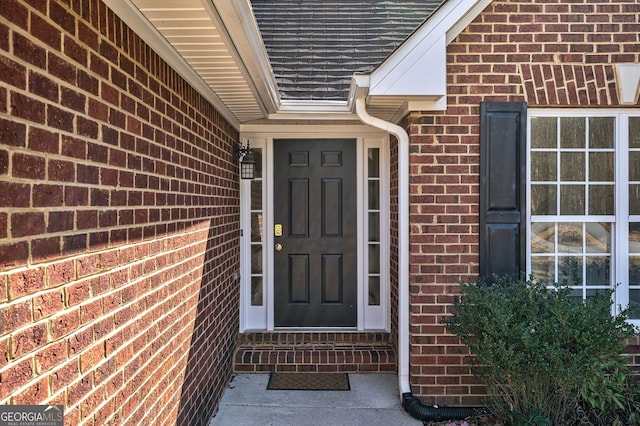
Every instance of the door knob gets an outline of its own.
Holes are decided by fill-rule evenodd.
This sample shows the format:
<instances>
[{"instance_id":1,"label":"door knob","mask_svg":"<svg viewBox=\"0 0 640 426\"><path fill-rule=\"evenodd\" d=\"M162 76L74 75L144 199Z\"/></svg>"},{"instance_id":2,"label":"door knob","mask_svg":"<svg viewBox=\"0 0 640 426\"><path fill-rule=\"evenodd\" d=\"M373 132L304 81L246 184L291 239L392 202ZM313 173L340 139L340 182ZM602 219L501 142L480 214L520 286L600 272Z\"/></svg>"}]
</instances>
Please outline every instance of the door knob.
<instances>
[{"instance_id":1,"label":"door knob","mask_svg":"<svg viewBox=\"0 0 640 426\"><path fill-rule=\"evenodd\" d=\"M284 248L283 247L280 243L276 243L278 244L275 244L275 250L279 252L280 251Z\"/></svg>"}]
</instances>

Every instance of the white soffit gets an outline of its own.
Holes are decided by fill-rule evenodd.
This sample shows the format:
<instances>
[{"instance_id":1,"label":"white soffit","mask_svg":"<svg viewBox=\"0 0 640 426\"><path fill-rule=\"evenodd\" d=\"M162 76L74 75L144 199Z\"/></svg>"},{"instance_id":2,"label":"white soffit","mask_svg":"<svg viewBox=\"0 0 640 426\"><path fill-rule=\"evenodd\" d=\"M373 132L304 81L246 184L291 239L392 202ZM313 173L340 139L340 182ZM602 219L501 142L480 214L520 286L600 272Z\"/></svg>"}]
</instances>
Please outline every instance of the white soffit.
<instances>
[{"instance_id":1,"label":"white soffit","mask_svg":"<svg viewBox=\"0 0 640 426\"><path fill-rule=\"evenodd\" d=\"M209 100L236 128L241 123L260 119L265 116L265 110L255 93L244 68L226 42L224 29L217 24L210 3L206 0L107 0L106 4L137 33L166 61Z\"/></svg>"}]
</instances>

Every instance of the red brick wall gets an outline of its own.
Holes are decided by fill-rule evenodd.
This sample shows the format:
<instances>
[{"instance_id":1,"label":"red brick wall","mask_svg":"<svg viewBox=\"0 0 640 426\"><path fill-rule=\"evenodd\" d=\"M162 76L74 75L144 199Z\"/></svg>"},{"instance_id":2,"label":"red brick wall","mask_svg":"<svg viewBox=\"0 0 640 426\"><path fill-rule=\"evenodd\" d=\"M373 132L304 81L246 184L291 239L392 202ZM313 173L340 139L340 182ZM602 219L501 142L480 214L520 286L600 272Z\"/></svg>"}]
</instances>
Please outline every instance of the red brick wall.
<instances>
[{"instance_id":1,"label":"red brick wall","mask_svg":"<svg viewBox=\"0 0 640 426\"><path fill-rule=\"evenodd\" d=\"M398 323L398 301L399 297L398 278L398 246L398 205L398 143L396 139L391 136L390 151L390 211L390 310L390 327L391 341L395 346L396 353L400 354L397 347L399 330Z\"/></svg>"},{"instance_id":2,"label":"red brick wall","mask_svg":"<svg viewBox=\"0 0 640 426\"><path fill-rule=\"evenodd\" d=\"M123 424L206 424L229 378L238 322L238 177L230 153L239 134L194 90L98 0L3 0L0 17L0 404L66 404L65 424L84 422Z\"/></svg>"},{"instance_id":3,"label":"red brick wall","mask_svg":"<svg viewBox=\"0 0 640 426\"><path fill-rule=\"evenodd\" d=\"M434 114L411 114L407 120L411 141L411 219L411 365L413 391L430 402L442 404L473 405L480 403L484 390L471 375L465 359L467 351L454 336L447 335L440 321L447 315L459 281L475 281L478 275L479 131L479 102L484 101L527 101L530 106L616 106L618 101L612 63L640 62L640 0L597 2L588 0L502 0L494 2L448 46L448 107L446 112Z\"/></svg>"}]
</instances>

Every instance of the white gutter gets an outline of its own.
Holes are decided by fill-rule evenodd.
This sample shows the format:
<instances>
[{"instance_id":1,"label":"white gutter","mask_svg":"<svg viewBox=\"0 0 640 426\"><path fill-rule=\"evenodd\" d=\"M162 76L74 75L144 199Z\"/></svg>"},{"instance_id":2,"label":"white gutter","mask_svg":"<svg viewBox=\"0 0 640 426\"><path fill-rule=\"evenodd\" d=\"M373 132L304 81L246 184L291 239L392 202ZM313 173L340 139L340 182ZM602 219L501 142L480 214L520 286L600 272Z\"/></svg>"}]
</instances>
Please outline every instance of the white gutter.
<instances>
[{"instance_id":1,"label":"white gutter","mask_svg":"<svg viewBox=\"0 0 640 426\"><path fill-rule=\"evenodd\" d=\"M364 123L385 131L395 136L398 142L398 284L398 377L400 397L405 393L411 393L409 378L409 274L409 137L405 129L395 124L370 115L366 109L366 100L364 94L359 94L355 100L355 108L357 116Z\"/></svg>"}]
</instances>

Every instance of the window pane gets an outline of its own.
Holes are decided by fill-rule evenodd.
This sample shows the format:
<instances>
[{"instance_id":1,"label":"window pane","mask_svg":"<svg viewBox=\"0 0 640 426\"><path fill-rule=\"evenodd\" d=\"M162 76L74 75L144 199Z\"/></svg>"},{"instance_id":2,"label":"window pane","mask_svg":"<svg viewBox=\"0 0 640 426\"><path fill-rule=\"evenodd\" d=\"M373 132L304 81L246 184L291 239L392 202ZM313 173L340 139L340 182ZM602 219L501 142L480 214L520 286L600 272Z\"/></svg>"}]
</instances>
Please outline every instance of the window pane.
<instances>
[{"instance_id":1,"label":"window pane","mask_svg":"<svg viewBox=\"0 0 640 426\"><path fill-rule=\"evenodd\" d=\"M589 152L589 181L606 182L610 182L614 181L614 152Z\"/></svg>"},{"instance_id":2,"label":"window pane","mask_svg":"<svg viewBox=\"0 0 640 426\"><path fill-rule=\"evenodd\" d=\"M640 148L640 117L629 117L629 148Z\"/></svg>"},{"instance_id":3,"label":"window pane","mask_svg":"<svg viewBox=\"0 0 640 426\"><path fill-rule=\"evenodd\" d=\"M593 185L589 187L589 214L594 215L611 215L615 214L614 203L614 185Z\"/></svg>"},{"instance_id":4,"label":"window pane","mask_svg":"<svg viewBox=\"0 0 640 426\"><path fill-rule=\"evenodd\" d=\"M640 223L629 223L629 253L640 254ZM640 285L640 281L638 284Z\"/></svg>"},{"instance_id":5,"label":"window pane","mask_svg":"<svg viewBox=\"0 0 640 426\"><path fill-rule=\"evenodd\" d=\"M579 301L585 300L584 299L583 294L583 290L581 289L577 289L571 291L568 296L569 299L573 299Z\"/></svg>"},{"instance_id":6,"label":"window pane","mask_svg":"<svg viewBox=\"0 0 640 426\"><path fill-rule=\"evenodd\" d=\"M380 306L380 277L376 276L370 276L368 282L368 288L369 292L368 303L371 306Z\"/></svg>"},{"instance_id":7,"label":"window pane","mask_svg":"<svg viewBox=\"0 0 640 426\"><path fill-rule=\"evenodd\" d=\"M380 209L380 201L379 181L368 181L368 209Z\"/></svg>"},{"instance_id":8,"label":"window pane","mask_svg":"<svg viewBox=\"0 0 640 426\"><path fill-rule=\"evenodd\" d=\"M258 245L254 244L255 245L251 245L251 270L252 274L262 274L262 245Z\"/></svg>"},{"instance_id":9,"label":"window pane","mask_svg":"<svg viewBox=\"0 0 640 426\"><path fill-rule=\"evenodd\" d=\"M557 189L556 185L531 185L531 210L533 215L553 215L557 214Z\"/></svg>"},{"instance_id":10,"label":"window pane","mask_svg":"<svg viewBox=\"0 0 640 426\"><path fill-rule=\"evenodd\" d=\"M599 286L610 285L610 261L609 257L601 256L595 257L586 257L586 285L591 286Z\"/></svg>"},{"instance_id":11,"label":"window pane","mask_svg":"<svg viewBox=\"0 0 640 426\"><path fill-rule=\"evenodd\" d=\"M252 148L252 153L254 158L255 164L255 172L254 176L257 180L262 178L262 149L258 148Z\"/></svg>"},{"instance_id":12,"label":"window pane","mask_svg":"<svg viewBox=\"0 0 640 426\"><path fill-rule=\"evenodd\" d=\"M632 151L628 153L629 157L629 180L634 181L640 181L640 152L636 151Z\"/></svg>"},{"instance_id":13,"label":"window pane","mask_svg":"<svg viewBox=\"0 0 640 426\"><path fill-rule=\"evenodd\" d=\"M379 168L379 148L368 148L368 177L380 177Z\"/></svg>"},{"instance_id":14,"label":"window pane","mask_svg":"<svg viewBox=\"0 0 640 426\"><path fill-rule=\"evenodd\" d=\"M370 212L368 215L369 226L369 230L368 241L375 242L380 242L380 217L378 212Z\"/></svg>"},{"instance_id":15,"label":"window pane","mask_svg":"<svg viewBox=\"0 0 640 426\"><path fill-rule=\"evenodd\" d=\"M262 277L251 277L251 306L262 306L263 304Z\"/></svg>"},{"instance_id":16,"label":"window pane","mask_svg":"<svg viewBox=\"0 0 640 426\"><path fill-rule=\"evenodd\" d=\"M630 256L629 261L629 285L634 286L640 286L640 257L636 256Z\"/></svg>"},{"instance_id":17,"label":"window pane","mask_svg":"<svg viewBox=\"0 0 640 426\"><path fill-rule=\"evenodd\" d=\"M532 148L557 148L557 119L554 117L535 117L531 119L531 144Z\"/></svg>"},{"instance_id":18,"label":"window pane","mask_svg":"<svg viewBox=\"0 0 640 426\"><path fill-rule=\"evenodd\" d=\"M598 294L604 294L606 290L602 289L587 289L585 293L585 297L588 298L596 296Z\"/></svg>"},{"instance_id":19,"label":"window pane","mask_svg":"<svg viewBox=\"0 0 640 426\"><path fill-rule=\"evenodd\" d=\"M560 192L560 215L585 215L585 185L561 185Z\"/></svg>"},{"instance_id":20,"label":"window pane","mask_svg":"<svg viewBox=\"0 0 640 426\"><path fill-rule=\"evenodd\" d=\"M629 291L629 299L630 311L629 319L640 319L640 290L634 289Z\"/></svg>"},{"instance_id":21,"label":"window pane","mask_svg":"<svg viewBox=\"0 0 640 426\"><path fill-rule=\"evenodd\" d=\"M536 280L544 282L547 285L552 285L555 281L555 258L551 256L536 256L531 258L531 272Z\"/></svg>"},{"instance_id":22,"label":"window pane","mask_svg":"<svg viewBox=\"0 0 640 426\"><path fill-rule=\"evenodd\" d=\"M561 154L561 181L576 181L581 182L585 180L585 155L581 152L565 152Z\"/></svg>"},{"instance_id":23,"label":"window pane","mask_svg":"<svg viewBox=\"0 0 640 426\"><path fill-rule=\"evenodd\" d=\"M581 285L583 281L582 272L583 262L581 257L559 257L558 273L559 277L558 282L571 286Z\"/></svg>"},{"instance_id":24,"label":"window pane","mask_svg":"<svg viewBox=\"0 0 640 426\"><path fill-rule=\"evenodd\" d=\"M262 180L251 180L251 210L262 210Z\"/></svg>"},{"instance_id":25,"label":"window pane","mask_svg":"<svg viewBox=\"0 0 640 426\"><path fill-rule=\"evenodd\" d=\"M375 244L370 244L368 249L369 253L369 265L368 272L371 273L376 273L376 274L380 273L380 249L379 245Z\"/></svg>"},{"instance_id":26,"label":"window pane","mask_svg":"<svg viewBox=\"0 0 640 426\"><path fill-rule=\"evenodd\" d=\"M263 233L263 217L262 213L251 213L251 242L261 242Z\"/></svg>"},{"instance_id":27,"label":"window pane","mask_svg":"<svg viewBox=\"0 0 640 426\"><path fill-rule=\"evenodd\" d=\"M558 223L558 253L583 253L583 234L582 223Z\"/></svg>"},{"instance_id":28,"label":"window pane","mask_svg":"<svg viewBox=\"0 0 640 426\"><path fill-rule=\"evenodd\" d=\"M586 223L586 251L589 253L611 253L611 224L607 223Z\"/></svg>"},{"instance_id":29,"label":"window pane","mask_svg":"<svg viewBox=\"0 0 640 426\"><path fill-rule=\"evenodd\" d=\"M551 223L532 223L531 228L531 247L532 253L555 253L555 224Z\"/></svg>"},{"instance_id":30,"label":"window pane","mask_svg":"<svg viewBox=\"0 0 640 426\"><path fill-rule=\"evenodd\" d=\"M533 152L531 155L531 177L532 181L557 181L557 175L556 152Z\"/></svg>"},{"instance_id":31,"label":"window pane","mask_svg":"<svg viewBox=\"0 0 640 426\"><path fill-rule=\"evenodd\" d=\"M586 129L584 117L564 117L560 119L561 148L586 148L585 137L585 131Z\"/></svg>"},{"instance_id":32,"label":"window pane","mask_svg":"<svg viewBox=\"0 0 640 426\"><path fill-rule=\"evenodd\" d=\"M589 147L594 148L614 148L614 124L615 120L614 117L591 117L589 120Z\"/></svg>"},{"instance_id":33,"label":"window pane","mask_svg":"<svg viewBox=\"0 0 640 426\"><path fill-rule=\"evenodd\" d=\"M629 184L629 214L636 215L640 214L640 185L636 184Z\"/></svg>"}]
</instances>

